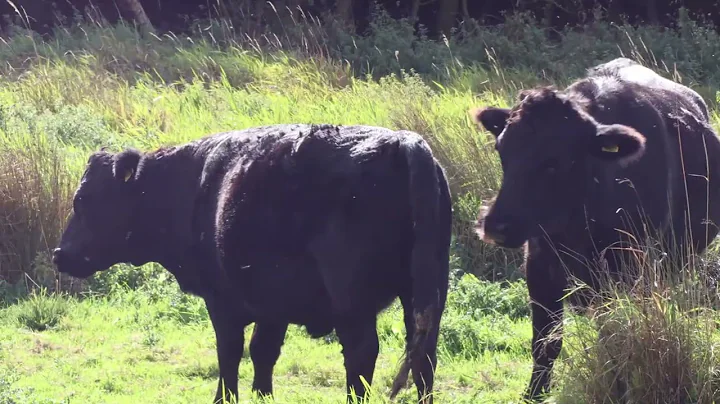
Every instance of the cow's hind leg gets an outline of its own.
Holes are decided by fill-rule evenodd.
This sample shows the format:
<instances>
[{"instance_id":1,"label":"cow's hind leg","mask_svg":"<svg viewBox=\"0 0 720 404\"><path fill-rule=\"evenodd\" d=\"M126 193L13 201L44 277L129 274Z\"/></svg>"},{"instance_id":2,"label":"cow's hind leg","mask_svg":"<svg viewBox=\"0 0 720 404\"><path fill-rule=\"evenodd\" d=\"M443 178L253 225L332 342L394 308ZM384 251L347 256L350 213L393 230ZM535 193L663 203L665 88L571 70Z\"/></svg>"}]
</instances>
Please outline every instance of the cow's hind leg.
<instances>
[{"instance_id":1,"label":"cow's hind leg","mask_svg":"<svg viewBox=\"0 0 720 404\"><path fill-rule=\"evenodd\" d=\"M278 323L256 322L254 328L250 344L250 353L254 368L254 378L252 388L254 392L262 396L268 396L272 395L272 376L274 367L279 357L286 333L288 327L288 323Z\"/></svg>"},{"instance_id":2,"label":"cow's hind leg","mask_svg":"<svg viewBox=\"0 0 720 404\"><path fill-rule=\"evenodd\" d=\"M238 402L238 370L244 348L244 327L250 323L239 319L233 311L232 307L225 306L222 302L207 300L206 304L216 337L216 348L219 370L219 379L214 404L223 403L223 399L228 403Z\"/></svg>"},{"instance_id":3,"label":"cow's hind leg","mask_svg":"<svg viewBox=\"0 0 720 404\"><path fill-rule=\"evenodd\" d=\"M418 397L418 401L423 404L433 404L433 399L432 394L434 383L434 373L437 363L437 345L439 334L439 328L440 322L433 319L424 341L423 354L418 354L417 357L411 358L411 367L413 380L417 390ZM410 350L416 334L416 324L412 304L412 298L408 295L402 294L400 300L403 308L404 322L406 330L406 353ZM441 315L444 305L433 315L437 316Z\"/></svg>"},{"instance_id":4,"label":"cow's hind leg","mask_svg":"<svg viewBox=\"0 0 720 404\"><path fill-rule=\"evenodd\" d=\"M410 293L405 294L401 294L399 298L403 311L404 323L406 331L406 352L411 342L414 336L415 329L415 325L413 313L412 301L412 297Z\"/></svg>"},{"instance_id":5,"label":"cow's hind leg","mask_svg":"<svg viewBox=\"0 0 720 404\"><path fill-rule=\"evenodd\" d=\"M424 344L424 354L416 357L412 358L412 373L414 382L417 389L418 399L422 404L433 404L433 399L432 394L434 383L434 374L437 363L437 346L439 331L439 322L433 321L427 333Z\"/></svg>"},{"instance_id":6,"label":"cow's hind leg","mask_svg":"<svg viewBox=\"0 0 720 404\"><path fill-rule=\"evenodd\" d=\"M372 382L376 361L379 351L379 344L376 326L376 319L374 315L369 316L344 316L342 320L337 323L336 330L342 350L346 372L346 382L348 397L348 402L352 402L353 392L359 403L365 396L365 386L361 378L362 375L369 387Z\"/></svg>"}]
</instances>

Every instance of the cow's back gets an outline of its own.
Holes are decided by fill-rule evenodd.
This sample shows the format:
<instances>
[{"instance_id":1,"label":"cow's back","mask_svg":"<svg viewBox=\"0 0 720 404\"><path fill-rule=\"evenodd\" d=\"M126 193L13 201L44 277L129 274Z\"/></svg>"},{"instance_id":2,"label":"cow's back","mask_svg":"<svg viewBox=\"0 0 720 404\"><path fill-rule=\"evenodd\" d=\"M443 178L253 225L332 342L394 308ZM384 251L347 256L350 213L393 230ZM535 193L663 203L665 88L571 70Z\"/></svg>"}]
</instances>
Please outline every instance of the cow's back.
<instances>
[{"instance_id":1,"label":"cow's back","mask_svg":"<svg viewBox=\"0 0 720 404\"><path fill-rule=\"evenodd\" d=\"M289 249L300 245L302 240L322 226L320 218L326 217L328 213L349 198L356 200L366 194L387 188L388 199L392 200L391 190L399 194L402 190L392 189L391 184L407 176L406 167L389 154L396 152L398 140L393 131L382 128L362 126L293 125L288 131L287 126L279 127L274 126L258 128L268 134L254 138L242 146L242 153L224 172L220 205L231 202L235 220L243 226L254 229L251 242L261 244L271 240L276 248L282 245ZM278 234L278 228L285 229ZM373 201L382 200L376 197Z\"/></svg>"},{"instance_id":2,"label":"cow's back","mask_svg":"<svg viewBox=\"0 0 720 404\"><path fill-rule=\"evenodd\" d=\"M279 137L254 140L246 146L252 154L239 159L226 175L221 188L217 214L218 244L225 257L231 254L232 268L225 268L238 283L253 284L253 288L243 291L249 306L262 307L266 315L290 318L292 322L308 324L328 318L331 298L326 292L326 284L353 280L353 290L364 291L362 298L368 300L360 306L387 305L396 295L399 275L393 271L408 270L412 235L407 183L407 164L398 151L400 135L389 129L365 126L346 126L314 125L300 128ZM330 241L345 249L342 256L350 262L362 260L368 261L361 274L347 268L337 268L336 274L343 278L330 280L316 268L315 248L327 234L336 234ZM314 324L316 328L324 329L324 324ZM278 295L284 296L282 301L275 301ZM384 278L379 284L376 277Z\"/></svg>"},{"instance_id":3,"label":"cow's back","mask_svg":"<svg viewBox=\"0 0 720 404\"><path fill-rule=\"evenodd\" d=\"M599 227L624 229L636 235L648 221L658 229L678 231L688 224L682 221L688 209L688 199L698 201L709 199L700 182L709 172L713 177L720 175L720 144L707 120L707 108L701 97L691 89L657 75L653 71L621 57L589 71L588 77L573 84L567 91L581 93L588 101L588 112L599 122L606 124L623 124L634 128L646 138L646 151L640 159L626 167L612 166L598 162L594 170L595 192L589 199L589 204L608 225ZM635 224L630 224L626 217L631 217Z\"/></svg>"},{"instance_id":4,"label":"cow's back","mask_svg":"<svg viewBox=\"0 0 720 404\"><path fill-rule=\"evenodd\" d=\"M320 224L310 218L326 216L329 209L354 192L358 194L382 189L383 185L399 181L407 177L407 168L396 154L400 139L397 133L385 128L362 125L341 127L330 125L278 124L216 134L196 141L195 153L202 157L204 164L200 185L201 191L198 199L215 214L224 208L220 205L232 200L237 214L236 220L245 221L243 225L254 229L254 243L260 243L272 239L276 245L286 242L289 248L297 244L297 238L302 237ZM389 190L398 193L404 191L387 186ZM276 228L285 228L281 235ZM369 185L372 189L363 189Z\"/></svg>"},{"instance_id":5,"label":"cow's back","mask_svg":"<svg viewBox=\"0 0 720 404\"><path fill-rule=\"evenodd\" d=\"M197 211L202 213L202 217L196 219L214 233L215 225L215 217L224 185L228 179L228 175L252 163L254 169L259 166L258 162L273 158L272 153L277 152L276 146L281 143L289 145L288 139L310 132L313 126L304 124L275 124L219 133L207 136L190 143L194 153L203 163L202 173L199 183L200 190L197 200Z\"/></svg>"},{"instance_id":6,"label":"cow's back","mask_svg":"<svg viewBox=\"0 0 720 404\"><path fill-rule=\"evenodd\" d=\"M666 78L652 70L628 58L621 57L588 69L588 77L615 77L627 83L634 83L644 88L652 89L662 94L662 103L654 103L658 107L665 108L674 106L676 108L680 107L685 108L699 119L709 120L709 114L706 102L697 92L688 87Z\"/></svg>"}]
</instances>

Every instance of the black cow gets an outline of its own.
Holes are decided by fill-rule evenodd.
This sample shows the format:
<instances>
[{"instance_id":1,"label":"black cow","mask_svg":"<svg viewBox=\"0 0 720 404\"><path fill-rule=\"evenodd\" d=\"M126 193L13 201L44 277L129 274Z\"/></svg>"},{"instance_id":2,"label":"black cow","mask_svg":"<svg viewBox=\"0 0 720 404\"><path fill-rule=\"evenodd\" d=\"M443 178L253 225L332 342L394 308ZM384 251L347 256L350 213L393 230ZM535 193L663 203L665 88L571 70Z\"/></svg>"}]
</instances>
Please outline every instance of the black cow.
<instances>
[{"instance_id":1,"label":"black cow","mask_svg":"<svg viewBox=\"0 0 720 404\"><path fill-rule=\"evenodd\" d=\"M366 126L297 125L267 126L212 135L181 146L166 148L145 154L130 149L116 154L103 151L92 154L74 199L73 214L53 257L58 270L82 278L121 262L139 265L156 261L174 274L182 290L204 298L215 330L220 374L216 400L225 392L237 395L238 366L243 352L243 330L251 321L256 323L249 350L256 371L252 390L264 394L272 394L272 373L289 323L304 325L311 336L320 337L335 330L343 348L349 401L351 387L359 397L365 393L360 376L371 382L379 349L375 316L398 296L403 306L407 337L405 360L391 393L394 397L411 371L420 396L432 391L439 326L447 295L451 220L451 199L445 175L426 142L416 133Z\"/></svg>"},{"instance_id":2,"label":"black cow","mask_svg":"<svg viewBox=\"0 0 720 404\"><path fill-rule=\"evenodd\" d=\"M517 248L526 244L526 271L532 311L534 368L526 396L533 399L548 389L553 363L561 349L562 339L543 345L542 341L552 327L559 325L563 314L562 297L568 282L566 270L593 288L599 287L598 274L605 273L615 280L633 274L619 264L628 258L629 234L639 241L655 239L672 257L686 257L688 252L701 253L718 233L717 223L720 218L720 143L709 123L707 106L700 96L691 89L666 79L628 59L619 58L588 70L588 75L561 91L548 87L521 91L517 105L510 109L492 107L475 110L477 124L494 134L503 172L502 186L491 207L479 215L477 231L485 241L509 248ZM601 272L586 263L606 264L607 272ZM581 309L587 301L581 297L573 302Z\"/></svg>"}]
</instances>

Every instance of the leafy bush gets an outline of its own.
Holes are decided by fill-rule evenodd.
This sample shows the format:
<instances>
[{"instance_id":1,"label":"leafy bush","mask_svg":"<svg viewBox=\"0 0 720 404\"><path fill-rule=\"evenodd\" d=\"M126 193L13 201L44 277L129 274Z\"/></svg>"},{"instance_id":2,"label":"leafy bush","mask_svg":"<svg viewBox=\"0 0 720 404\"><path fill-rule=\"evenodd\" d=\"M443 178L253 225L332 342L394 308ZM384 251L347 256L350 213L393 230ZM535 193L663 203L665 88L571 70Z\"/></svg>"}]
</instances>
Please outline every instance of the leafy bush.
<instances>
[{"instance_id":1,"label":"leafy bush","mask_svg":"<svg viewBox=\"0 0 720 404\"><path fill-rule=\"evenodd\" d=\"M530 312L526 285L524 280L502 283L479 280L471 274L465 274L451 290L448 299L449 305L455 311L467 315L476 320L486 317L506 316L511 319L517 319L529 316Z\"/></svg>"},{"instance_id":2,"label":"leafy bush","mask_svg":"<svg viewBox=\"0 0 720 404\"><path fill-rule=\"evenodd\" d=\"M125 264L117 264L111 268L97 273L87 280L87 289L92 293L103 294L110 294L116 291L133 290L144 288L148 296L155 297L163 295L169 286L174 280L169 272L161 266L157 264L151 264L141 267L137 267Z\"/></svg>"},{"instance_id":3,"label":"leafy bush","mask_svg":"<svg viewBox=\"0 0 720 404\"><path fill-rule=\"evenodd\" d=\"M450 311L444 317L440 334L439 349L440 353L452 358L473 359L488 353L502 352L529 353L530 349L529 343L529 335L522 332L525 327L521 326L505 316L493 317L488 316L476 319L469 315Z\"/></svg>"},{"instance_id":4,"label":"leafy bush","mask_svg":"<svg viewBox=\"0 0 720 404\"><path fill-rule=\"evenodd\" d=\"M465 274L458 279L449 292L446 311L443 317L440 342L440 351L452 357L474 358L486 352L506 351L521 352L529 350L528 337L523 327L516 321L528 318L529 310L526 287L524 281L509 282L504 284L478 279L471 274Z\"/></svg>"}]
</instances>

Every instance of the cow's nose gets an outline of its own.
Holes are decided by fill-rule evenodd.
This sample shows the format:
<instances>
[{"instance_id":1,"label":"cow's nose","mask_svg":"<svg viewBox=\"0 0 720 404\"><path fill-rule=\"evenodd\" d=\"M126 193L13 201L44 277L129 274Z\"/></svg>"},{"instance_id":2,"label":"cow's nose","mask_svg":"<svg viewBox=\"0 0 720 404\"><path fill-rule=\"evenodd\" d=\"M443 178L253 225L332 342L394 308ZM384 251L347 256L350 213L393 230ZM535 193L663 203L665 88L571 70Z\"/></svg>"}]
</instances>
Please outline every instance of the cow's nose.
<instances>
[{"instance_id":1,"label":"cow's nose","mask_svg":"<svg viewBox=\"0 0 720 404\"><path fill-rule=\"evenodd\" d=\"M497 221L491 220L484 223L483 241L493 244L501 244L505 239L505 232L509 227L508 223L504 221Z\"/></svg>"},{"instance_id":2,"label":"cow's nose","mask_svg":"<svg viewBox=\"0 0 720 404\"><path fill-rule=\"evenodd\" d=\"M61 258L64 252L59 248L55 248L52 253L52 263L57 265Z\"/></svg>"}]
</instances>

